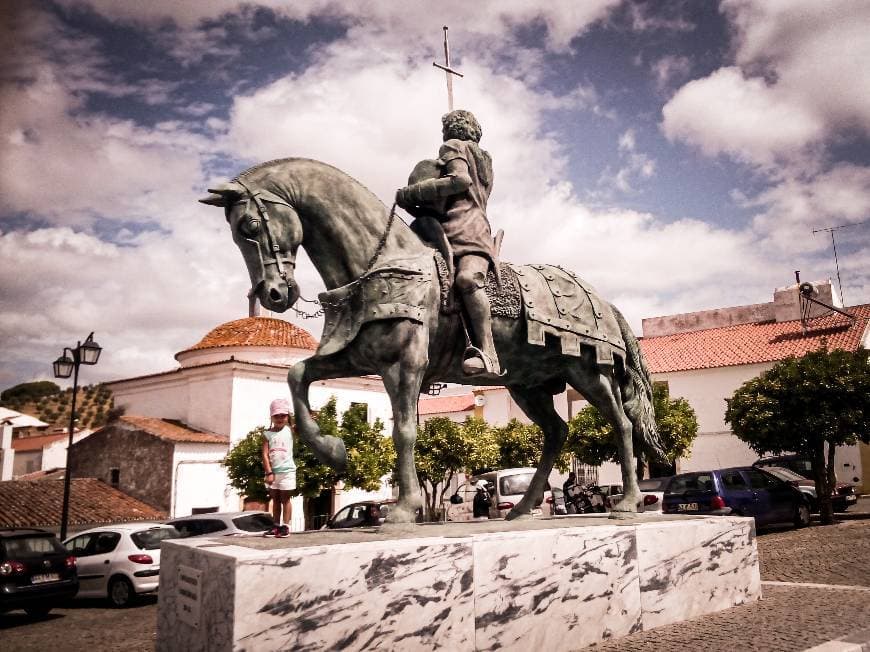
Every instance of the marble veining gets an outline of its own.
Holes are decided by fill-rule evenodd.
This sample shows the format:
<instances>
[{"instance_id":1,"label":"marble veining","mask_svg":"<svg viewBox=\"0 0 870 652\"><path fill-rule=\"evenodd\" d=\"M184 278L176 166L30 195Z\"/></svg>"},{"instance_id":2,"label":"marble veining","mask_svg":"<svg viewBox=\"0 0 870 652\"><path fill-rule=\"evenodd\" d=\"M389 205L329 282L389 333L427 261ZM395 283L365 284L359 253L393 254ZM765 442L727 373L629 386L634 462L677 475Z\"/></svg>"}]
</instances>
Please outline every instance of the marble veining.
<instances>
[{"instance_id":1,"label":"marble veining","mask_svg":"<svg viewBox=\"0 0 870 652\"><path fill-rule=\"evenodd\" d=\"M218 540L182 540L163 544L157 650L265 650L486 650L573 649L759 599L761 590L754 527L752 519L714 517L643 520L612 525L575 519L525 523L515 531L469 526L460 536L426 536L367 533L365 540L320 544L317 537L291 538L286 545ZM181 565L202 571L203 592L199 625L193 626L178 616L178 569ZM431 535L437 528L420 528Z\"/></svg>"},{"instance_id":2,"label":"marble veining","mask_svg":"<svg viewBox=\"0 0 870 652\"><path fill-rule=\"evenodd\" d=\"M660 523L637 529L640 566L640 585L644 630L680 621L758 599L761 592L754 524L751 519L733 518L720 518L678 523Z\"/></svg>"}]
</instances>

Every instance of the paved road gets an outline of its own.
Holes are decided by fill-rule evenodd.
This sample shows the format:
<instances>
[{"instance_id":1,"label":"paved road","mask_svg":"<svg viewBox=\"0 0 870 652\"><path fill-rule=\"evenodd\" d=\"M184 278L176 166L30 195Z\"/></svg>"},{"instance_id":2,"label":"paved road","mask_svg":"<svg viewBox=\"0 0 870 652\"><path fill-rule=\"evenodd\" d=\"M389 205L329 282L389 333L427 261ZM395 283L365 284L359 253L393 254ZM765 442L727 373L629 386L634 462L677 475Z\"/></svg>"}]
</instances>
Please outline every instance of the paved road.
<instances>
[{"instance_id":1,"label":"paved road","mask_svg":"<svg viewBox=\"0 0 870 652\"><path fill-rule=\"evenodd\" d=\"M791 529L760 532L758 538L763 598L757 602L586 648L586 652L647 652L667 650L695 650L731 652L736 649L776 652L799 652L851 634L858 634L857 640L870 642L870 577L870 498L863 498L837 525L825 527L815 525L802 530ZM831 646L826 652L837 652L850 649L844 645Z\"/></svg>"},{"instance_id":2,"label":"paved road","mask_svg":"<svg viewBox=\"0 0 870 652\"><path fill-rule=\"evenodd\" d=\"M586 648L587 652L659 652L669 650L695 650L731 652L735 649L777 652L802 651L870 626L870 498L863 498L839 524L827 527L815 526L801 530L778 530L759 533L758 542L764 598L755 603ZM0 646L4 652L24 650L61 650L65 651L120 650L127 652L153 651L156 637L156 598L150 597L130 609L116 610L105 607L101 601L74 601L69 607L54 610L46 620L31 623L21 611L0 615ZM870 640L870 629L859 632L858 640ZM849 648L838 646L823 652L840 652Z\"/></svg>"}]
</instances>

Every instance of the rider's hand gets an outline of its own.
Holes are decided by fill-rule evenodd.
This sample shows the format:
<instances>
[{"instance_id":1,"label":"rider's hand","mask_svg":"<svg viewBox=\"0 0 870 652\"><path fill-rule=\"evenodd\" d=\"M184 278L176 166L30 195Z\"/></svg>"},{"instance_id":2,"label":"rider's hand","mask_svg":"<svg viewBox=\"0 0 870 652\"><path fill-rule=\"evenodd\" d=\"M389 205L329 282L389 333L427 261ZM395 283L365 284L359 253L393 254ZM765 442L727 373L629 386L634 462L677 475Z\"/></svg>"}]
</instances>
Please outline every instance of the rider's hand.
<instances>
[{"instance_id":1,"label":"rider's hand","mask_svg":"<svg viewBox=\"0 0 870 652\"><path fill-rule=\"evenodd\" d=\"M415 205L415 204L411 199L409 191L409 187L406 186L397 190L395 200L396 202L401 208L406 209Z\"/></svg>"}]
</instances>

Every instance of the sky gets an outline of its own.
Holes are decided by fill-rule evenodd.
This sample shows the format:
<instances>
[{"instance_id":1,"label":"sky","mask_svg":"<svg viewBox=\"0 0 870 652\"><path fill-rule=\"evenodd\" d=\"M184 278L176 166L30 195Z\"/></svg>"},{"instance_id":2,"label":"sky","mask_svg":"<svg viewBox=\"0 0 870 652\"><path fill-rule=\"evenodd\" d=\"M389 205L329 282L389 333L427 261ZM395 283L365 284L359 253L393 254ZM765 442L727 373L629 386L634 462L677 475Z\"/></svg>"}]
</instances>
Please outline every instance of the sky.
<instances>
[{"instance_id":1,"label":"sky","mask_svg":"<svg viewBox=\"0 0 870 652\"><path fill-rule=\"evenodd\" d=\"M449 26L451 64L465 76L454 81L455 106L473 111L484 129L481 145L493 155L495 181L487 212L494 227L506 230L501 258L514 263L556 263L575 271L624 312L639 335L642 318L773 300L773 289L793 284L795 269L807 280L837 279L830 233L813 230L844 225L835 233L842 291L847 306L870 302L870 65L870 3L865 0L569 1L390 2L374 0L235 1L6 0L0 10L0 140L0 388L51 377L51 361L91 333L104 350L99 365L83 368L80 383L94 383L173 369L175 353L196 344L215 325L247 316L248 274L220 210L196 202L210 187L261 161L292 156L316 158L348 172L389 204L416 162L438 154L441 115L447 110L445 75L431 64L443 60L443 25ZM304 297L314 298L323 284L303 254L297 274ZM282 316L319 337L322 323L287 312Z\"/></svg>"}]
</instances>

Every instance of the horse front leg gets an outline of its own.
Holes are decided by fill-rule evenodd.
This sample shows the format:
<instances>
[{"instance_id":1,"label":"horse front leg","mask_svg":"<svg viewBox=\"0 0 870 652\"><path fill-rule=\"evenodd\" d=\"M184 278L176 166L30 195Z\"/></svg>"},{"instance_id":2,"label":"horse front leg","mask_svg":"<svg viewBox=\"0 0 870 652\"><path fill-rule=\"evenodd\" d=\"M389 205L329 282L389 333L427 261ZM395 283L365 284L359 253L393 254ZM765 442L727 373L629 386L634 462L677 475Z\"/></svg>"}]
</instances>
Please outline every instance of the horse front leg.
<instances>
[{"instance_id":1,"label":"horse front leg","mask_svg":"<svg viewBox=\"0 0 870 652\"><path fill-rule=\"evenodd\" d=\"M316 356L296 363L288 372L288 382L293 402L297 435L311 448L318 461L331 467L340 473L346 469L347 463L346 447L342 439L334 436L322 434L318 425L311 415L309 400L309 386L315 381L344 376L348 374L344 366L337 361L330 358L318 358Z\"/></svg>"},{"instance_id":2,"label":"horse front leg","mask_svg":"<svg viewBox=\"0 0 870 652\"><path fill-rule=\"evenodd\" d=\"M393 439L397 455L396 474L399 490L398 506L389 513L388 521L395 523L411 523L415 521L417 511L422 508L423 504L414 458L414 449L417 433L417 416L418 402L422 381L428 361L428 345L425 335L425 329L420 328L419 333L409 337L398 337L402 352L399 360L387 366L381 373L386 391L391 401L393 412Z\"/></svg>"}]
</instances>

